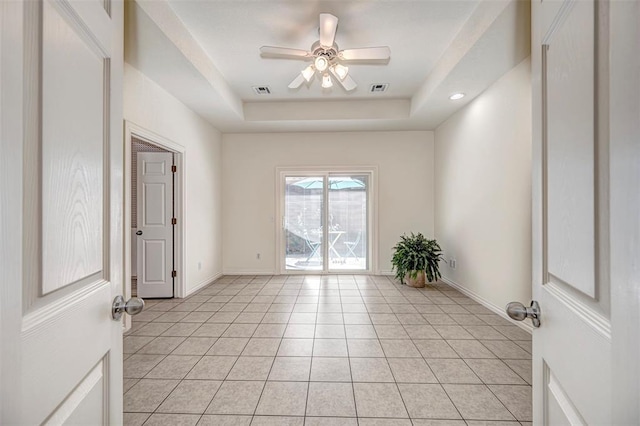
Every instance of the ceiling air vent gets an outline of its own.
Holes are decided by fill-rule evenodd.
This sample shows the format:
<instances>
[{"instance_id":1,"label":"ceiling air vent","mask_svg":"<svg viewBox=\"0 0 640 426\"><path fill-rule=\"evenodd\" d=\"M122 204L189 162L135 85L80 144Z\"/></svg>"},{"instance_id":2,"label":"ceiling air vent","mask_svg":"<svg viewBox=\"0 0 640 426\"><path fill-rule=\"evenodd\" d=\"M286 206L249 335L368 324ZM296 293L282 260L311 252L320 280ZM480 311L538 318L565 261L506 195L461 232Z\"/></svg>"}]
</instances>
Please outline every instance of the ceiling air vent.
<instances>
[{"instance_id":1,"label":"ceiling air vent","mask_svg":"<svg viewBox=\"0 0 640 426\"><path fill-rule=\"evenodd\" d=\"M253 86L253 90L254 90L256 94L261 95L267 95L271 94L271 91L269 87L267 86Z\"/></svg>"},{"instance_id":2,"label":"ceiling air vent","mask_svg":"<svg viewBox=\"0 0 640 426\"><path fill-rule=\"evenodd\" d=\"M387 89L389 85L390 84L385 83L383 84L372 84L370 88L370 92L373 93L378 93L385 92Z\"/></svg>"}]
</instances>

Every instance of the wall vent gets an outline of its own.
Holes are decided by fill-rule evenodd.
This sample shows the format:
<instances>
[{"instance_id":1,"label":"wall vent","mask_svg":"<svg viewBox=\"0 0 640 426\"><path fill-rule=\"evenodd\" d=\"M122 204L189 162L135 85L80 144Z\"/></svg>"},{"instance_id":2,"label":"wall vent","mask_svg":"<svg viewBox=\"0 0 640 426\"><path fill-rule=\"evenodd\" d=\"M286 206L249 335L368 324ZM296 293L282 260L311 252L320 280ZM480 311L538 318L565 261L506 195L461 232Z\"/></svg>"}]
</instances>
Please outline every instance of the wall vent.
<instances>
[{"instance_id":1,"label":"wall vent","mask_svg":"<svg viewBox=\"0 0 640 426\"><path fill-rule=\"evenodd\" d=\"M372 84L370 88L370 92L372 93L376 93L385 92L387 89L389 85L390 84L384 83L382 84Z\"/></svg>"},{"instance_id":2,"label":"wall vent","mask_svg":"<svg viewBox=\"0 0 640 426\"><path fill-rule=\"evenodd\" d=\"M267 86L253 86L253 89L256 94L261 95L267 95L271 94L271 91L269 87Z\"/></svg>"}]
</instances>

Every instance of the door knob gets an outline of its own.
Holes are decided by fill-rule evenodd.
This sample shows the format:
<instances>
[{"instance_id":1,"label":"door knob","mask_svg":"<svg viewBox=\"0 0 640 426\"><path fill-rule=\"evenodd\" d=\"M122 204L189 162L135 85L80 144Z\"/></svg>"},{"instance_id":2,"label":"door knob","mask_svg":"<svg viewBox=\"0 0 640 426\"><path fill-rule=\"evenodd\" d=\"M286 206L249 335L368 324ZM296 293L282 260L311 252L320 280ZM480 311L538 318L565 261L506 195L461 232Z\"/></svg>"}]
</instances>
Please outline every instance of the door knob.
<instances>
[{"instance_id":1,"label":"door knob","mask_svg":"<svg viewBox=\"0 0 640 426\"><path fill-rule=\"evenodd\" d=\"M112 318L117 321L121 318L124 312L128 313L130 315L135 315L140 313L144 309L145 303L143 299L135 297L131 298L125 302L123 295L119 295L114 298L112 309Z\"/></svg>"},{"instance_id":2,"label":"door knob","mask_svg":"<svg viewBox=\"0 0 640 426\"><path fill-rule=\"evenodd\" d=\"M138 230L136 233L137 236L138 234L138 236L143 234L143 231L142 230Z\"/></svg>"},{"instance_id":3,"label":"door knob","mask_svg":"<svg viewBox=\"0 0 640 426\"><path fill-rule=\"evenodd\" d=\"M537 301L532 301L530 307L525 307L522 303L518 302L512 302L508 303L506 307L506 311L510 318L518 321L522 321L527 318L531 318L534 327L536 328L540 327L540 315L541 313L539 305Z\"/></svg>"}]
</instances>

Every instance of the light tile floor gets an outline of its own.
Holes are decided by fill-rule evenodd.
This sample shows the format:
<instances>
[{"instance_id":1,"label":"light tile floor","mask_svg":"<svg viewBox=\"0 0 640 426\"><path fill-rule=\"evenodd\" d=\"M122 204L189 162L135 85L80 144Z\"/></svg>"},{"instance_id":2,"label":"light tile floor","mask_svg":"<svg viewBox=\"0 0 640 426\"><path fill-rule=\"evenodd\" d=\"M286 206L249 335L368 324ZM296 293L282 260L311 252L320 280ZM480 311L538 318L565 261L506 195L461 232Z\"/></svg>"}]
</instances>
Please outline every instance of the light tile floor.
<instances>
[{"instance_id":1,"label":"light tile floor","mask_svg":"<svg viewBox=\"0 0 640 426\"><path fill-rule=\"evenodd\" d=\"M516 425L531 422L531 335L441 282L421 290L402 286L388 277L347 275L333 276L298 275L265 277L224 277L186 299L148 300L146 310L133 318L133 326L124 339L124 418L128 425L415 425Z\"/></svg>"}]
</instances>

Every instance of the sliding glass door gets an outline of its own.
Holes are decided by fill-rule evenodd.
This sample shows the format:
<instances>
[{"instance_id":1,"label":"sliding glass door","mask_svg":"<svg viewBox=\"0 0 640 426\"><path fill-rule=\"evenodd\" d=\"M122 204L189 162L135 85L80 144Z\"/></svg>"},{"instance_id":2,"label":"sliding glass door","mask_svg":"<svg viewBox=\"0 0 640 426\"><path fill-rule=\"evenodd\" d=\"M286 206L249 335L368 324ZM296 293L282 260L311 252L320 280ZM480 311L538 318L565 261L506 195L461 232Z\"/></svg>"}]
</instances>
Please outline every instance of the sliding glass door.
<instances>
[{"instance_id":1,"label":"sliding glass door","mask_svg":"<svg viewBox=\"0 0 640 426\"><path fill-rule=\"evenodd\" d=\"M289 271L315 271L322 272L345 271L365 271L369 269L368 229L369 225L369 174L329 173L320 173L313 175L285 175L283 181L284 188L283 211L284 270Z\"/></svg>"},{"instance_id":2,"label":"sliding glass door","mask_svg":"<svg viewBox=\"0 0 640 426\"><path fill-rule=\"evenodd\" d=\"M323 230L324 216L324 176L301 177L297 176L285 176L284 218L285 266L286 270L319 271L324 270Z\"/></svg>"},{"instance_id":3,"label":"sliding glass door","mask_svg":"<svg viewBox=\"0 0 640 426\"><path fill-rule=\"evenodd\" d=\"M328 260L327 265L329 270L367 270L367 200L368 176L363 175L334 176L329 174L327 187L328 227L327 243L328 253Z\"/></svg>"}]
</instances>

